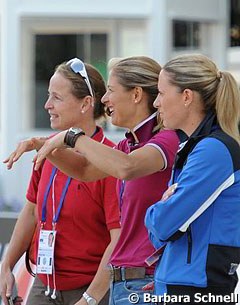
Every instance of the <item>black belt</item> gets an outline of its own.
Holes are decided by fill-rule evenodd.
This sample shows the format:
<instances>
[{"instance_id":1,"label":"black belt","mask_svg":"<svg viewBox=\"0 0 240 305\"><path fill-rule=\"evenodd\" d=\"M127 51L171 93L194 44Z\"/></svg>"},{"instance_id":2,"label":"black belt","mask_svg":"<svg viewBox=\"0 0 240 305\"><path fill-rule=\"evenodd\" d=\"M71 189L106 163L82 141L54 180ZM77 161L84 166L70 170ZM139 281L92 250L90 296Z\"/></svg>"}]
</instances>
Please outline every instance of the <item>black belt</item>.
<instances>
[{"instance_id":1,"label":"black belt","mask_svg":"<svg viewBox=\"0 0 240 305\"><path fill-rule=\"evenodd\" d=\"M112 282L122 281L136 279L141 279L145 278L146 274L146 268L144 267L118 267L110 265L110 269L111 277Z\"/></svg>"}]
</instances>

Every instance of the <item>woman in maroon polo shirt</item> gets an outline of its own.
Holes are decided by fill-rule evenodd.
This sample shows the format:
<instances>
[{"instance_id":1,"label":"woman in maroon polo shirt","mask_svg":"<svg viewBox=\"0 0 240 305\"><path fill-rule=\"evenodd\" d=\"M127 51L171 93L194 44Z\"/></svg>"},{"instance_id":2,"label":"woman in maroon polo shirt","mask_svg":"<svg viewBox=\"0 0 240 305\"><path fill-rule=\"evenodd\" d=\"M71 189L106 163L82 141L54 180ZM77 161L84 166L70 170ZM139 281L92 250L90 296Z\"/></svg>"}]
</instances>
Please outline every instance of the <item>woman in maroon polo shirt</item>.
<instances>
[{"instance_id":1,"label":"woman in maroon polo shirt","mask_svg":"<svg viewBox=\"0 0 240 305\"><path fill-rule=\"evenodd\" d=\"M145 304L143 287L152 281L154 267L146 264L145 259L155 251L149 241L147 231L144 225L144 218L147 208L162 197L170 178L173 161L180 141L175 131L163 129L158 119L157 112L152 105L158 93L157 84L161 68L157 62L150 58L143 56L114 60L110 67L110 72L106 94L102 97L102 102L105 106L113 124L128 129L126 136L113 150L93 141L79 129L70 129L59 134L53 139L48 139L38 153L36 168L46 156L64 171L76 178L87 181L94 179L111 175L118 178L117 192L119 197L119 203L121 214L121 233L120 238L110 260L112 279L110 301L110 305L123 305L135 303ZM50 154L53 149L66 146L74 147L77 152L67 149ZM144 291L151 293L151 289Z\"/></svg>"}]
</instances>

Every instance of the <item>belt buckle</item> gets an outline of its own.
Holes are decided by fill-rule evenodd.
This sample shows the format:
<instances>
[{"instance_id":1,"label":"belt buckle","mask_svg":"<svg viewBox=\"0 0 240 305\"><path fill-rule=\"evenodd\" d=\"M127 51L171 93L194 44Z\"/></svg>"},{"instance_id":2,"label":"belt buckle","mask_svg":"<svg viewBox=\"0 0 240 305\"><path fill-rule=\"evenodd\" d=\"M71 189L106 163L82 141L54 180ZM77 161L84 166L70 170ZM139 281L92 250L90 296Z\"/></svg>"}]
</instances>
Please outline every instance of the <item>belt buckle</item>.
<instances>
[{"instance_id":1,"label":"belt buckle","mask_svg":"<svg viewBox=\"0 0 240 305\"><path fill-rule=\"evenodd\" d=\"M112 282L122 281L122 276L121 271L122 267L118 266L113 266L115 265L110 264L110 274Z\"/></svg>"},{"instance_id":2,"label":"belt buckle","mask_svg":"<svg viewBox=\"0 0 240 305\"><path fill-rule=\"evenodd\" d=\"M114 277L115 279L114 272L114 268L112 264L109 264L110 276L112 282L114 282Z\"/></svg>"},{"instance_id":3,"label":"belt buckle","mask_svg":"<svg viewBox=\"0 0 240 305\"><path fill-rule=\"evenodd\" d=\"M114 265L110 264L110 273L112 282L120 281L119 280L117 274L118 271L122 271L121 270L121 267L115 267ZM120 273L120 278L121 276L121 272Z\"/></svg>"}]
</instances>

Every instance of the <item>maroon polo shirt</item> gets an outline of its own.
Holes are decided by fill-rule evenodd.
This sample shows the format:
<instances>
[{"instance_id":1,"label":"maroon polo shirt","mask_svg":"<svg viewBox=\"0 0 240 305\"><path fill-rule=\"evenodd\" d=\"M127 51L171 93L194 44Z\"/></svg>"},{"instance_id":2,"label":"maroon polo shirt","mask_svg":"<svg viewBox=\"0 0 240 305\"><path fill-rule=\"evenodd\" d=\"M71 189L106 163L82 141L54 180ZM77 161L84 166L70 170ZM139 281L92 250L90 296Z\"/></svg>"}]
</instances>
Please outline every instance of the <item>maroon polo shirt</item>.
<instances>
[{"instance_id":1,"label":"maroon polo shirt","mask_svg":"<svg viewBox=\"0 0 240 305\"><path fill-rule=\"evenodd\" d=\"M149 206L160 200L164 192L167 188L171 173L172 167L179 143L179 139L175 131L169 130L163 130L154 134L153 130L157 123L156 113L141 123L133 130L134 134L131 132L126 133L126 139L122 141L118 144L117 149L122 151L128 153L145 145L150 145L156 148L162 155L165 161L165 166L163 170L157 171L153 174L143 177L124 182L124 188L121 180L118 180L117 191L119 198L121 214L121 233L120 238L113 252L110 262L113 266L130 267L147 267L145 260L148 256L152 254L154 250L149 240L147 231L144 222L145 213ZM152 275L154 266L148 268L148 273ZM135 142L137 138L139 143Z\"/></svg>"}]
</instances>

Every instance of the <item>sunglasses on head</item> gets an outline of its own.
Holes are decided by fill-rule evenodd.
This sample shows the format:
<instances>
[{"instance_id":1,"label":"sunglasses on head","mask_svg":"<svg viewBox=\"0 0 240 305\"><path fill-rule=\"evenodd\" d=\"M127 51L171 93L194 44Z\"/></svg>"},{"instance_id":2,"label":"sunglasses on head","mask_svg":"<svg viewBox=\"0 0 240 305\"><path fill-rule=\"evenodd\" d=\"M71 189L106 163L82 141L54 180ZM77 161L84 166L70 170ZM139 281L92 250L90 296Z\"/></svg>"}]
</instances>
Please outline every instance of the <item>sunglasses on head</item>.
<instances>
[{"instance_id":1,"label":"sunglasses on head","mask_svg":"<svg viewBox=\"0 0 240 305\"><path fill-rule=\"evenodd\" d=\"M93 92L89 79L85 66L85 65L81 60L77 58L73 58L67 62L67 65L71 65L70 66L73 71L73 72L78 73L80 74L86 83L90 94L93 98Z\"/></svg>"}]
</instances>

